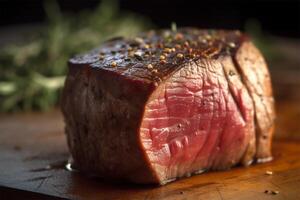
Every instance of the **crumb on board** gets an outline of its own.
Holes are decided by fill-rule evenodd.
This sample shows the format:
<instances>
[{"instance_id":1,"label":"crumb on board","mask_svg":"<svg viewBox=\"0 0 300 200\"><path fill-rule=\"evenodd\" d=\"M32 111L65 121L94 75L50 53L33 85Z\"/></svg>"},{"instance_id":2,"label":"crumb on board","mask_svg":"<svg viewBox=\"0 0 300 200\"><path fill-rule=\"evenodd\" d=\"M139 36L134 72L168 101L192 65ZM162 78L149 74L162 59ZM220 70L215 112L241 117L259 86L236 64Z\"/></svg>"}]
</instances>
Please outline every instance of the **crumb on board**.
<instances>
[{"instance_id":1,"label":"crumb on board","mask_svg":"<svg viewBox=\"0 0 300 200\"><path fill-rule=\"evenodd\" d=\"M273 172L268 170L264 173L267 175L273 175Z\"/></svg>"},{"instance_id":2,"label":"crumb on board","mask_svg":"<svg viewBox=\"0 0 300 200\"><path fill-rule=\"evenodd\" d=\"M275 190L265 190L264 193L269 194L275 195L279 194L279 191Z\"/></svg>"}]
</instances>

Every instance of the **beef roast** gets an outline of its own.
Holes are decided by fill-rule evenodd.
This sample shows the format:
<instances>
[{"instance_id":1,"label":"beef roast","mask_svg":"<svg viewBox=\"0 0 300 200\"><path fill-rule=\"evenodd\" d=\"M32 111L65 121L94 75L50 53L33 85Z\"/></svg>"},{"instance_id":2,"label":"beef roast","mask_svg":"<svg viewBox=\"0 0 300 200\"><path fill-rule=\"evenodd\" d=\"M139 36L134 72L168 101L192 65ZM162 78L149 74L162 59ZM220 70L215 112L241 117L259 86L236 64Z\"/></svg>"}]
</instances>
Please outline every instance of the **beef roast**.
<instances>
[{"instance_id":1,"label":"beef roast","mask_svg":"<svg viewBox=\"0 0 300 200\"><path fill-rule=\"evenodd\" d=\"M269 72L261 54L246 36L238 31L202 30L191 28L185 28L174 31L169 30L153 31L141 34L135 38L116 38L106 42L100 47L85 54L76 56L70 59L69 68L62 99L62 109L65 120L68 145L75 164L81 171L105 178L123 180L139 183L151 183L164 184L180 177L184 177L210 170L226 170L238 164L246 166L255 161L264 162L272 159L270 148L274 124L274 103Z\"/></svg>"}]
</instances>

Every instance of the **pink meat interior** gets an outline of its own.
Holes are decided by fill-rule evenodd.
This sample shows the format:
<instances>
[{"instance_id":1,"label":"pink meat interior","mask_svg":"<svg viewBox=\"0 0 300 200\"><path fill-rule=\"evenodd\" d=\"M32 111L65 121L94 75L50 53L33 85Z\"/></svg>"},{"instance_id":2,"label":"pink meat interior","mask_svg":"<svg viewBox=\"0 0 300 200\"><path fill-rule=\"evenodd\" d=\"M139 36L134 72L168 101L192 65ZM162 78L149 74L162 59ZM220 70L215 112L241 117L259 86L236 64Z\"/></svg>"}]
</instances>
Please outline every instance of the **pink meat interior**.
<instances>
[{"instance_id":1,"label":"pink meat interior","mask_svg":"<svg viewBox=\"0 0 300 200\"><path fill-rule=\"evenodd\" d=\"M199 64L190 64L184 67L161 85L158 88L151 96L146 106L140 129L140 138L144 149L153 169L161 180L165 179L170 180L176 177L188 176L192 173L196 173L209 169L225 169L239 162L245 151L249 140L249 136L247 128L248 114L249 111L246 105L247 96L241 91L230 85L226 78L221 64L214 63L203 62Z\"/></svg>"}]
</instances>

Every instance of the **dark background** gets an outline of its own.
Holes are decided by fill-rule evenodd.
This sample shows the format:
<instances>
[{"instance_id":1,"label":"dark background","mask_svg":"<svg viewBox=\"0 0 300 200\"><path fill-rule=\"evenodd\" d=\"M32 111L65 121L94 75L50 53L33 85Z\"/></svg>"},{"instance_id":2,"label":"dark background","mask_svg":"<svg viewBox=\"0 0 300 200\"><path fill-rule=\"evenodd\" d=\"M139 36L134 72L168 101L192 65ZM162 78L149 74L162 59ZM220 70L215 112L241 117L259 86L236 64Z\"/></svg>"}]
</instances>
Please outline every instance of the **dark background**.
<instances>
[{"instance_id":1,"label":"dark background","mask_svg":"<svg viewBox=\"0 0 300 200\"><path fill-rule=\"evenodd\" d=\"M257 20L261 25L263 30L274 35L293 37L300 37L300 0L280 0L228 1L207 0L203 1L175 0L171 1L159 0L120 0L120 4L121 10L133 11L149 18L153 23L159 27L169 27L171 22L174 21L180 26L197 26L203 28L216 28L239 29L243 30L247 22L251 19ZM43 0L28 0L24 1L10 0L0 0L0 27L2 28L6 26L18 24L41 22L45 21L45 13L43 9ZM91 0L87 1L83 0L57 0L63 12L76 12L83 9L92 9L100 2L97 0Z\"/></svg>"}]
</instances>

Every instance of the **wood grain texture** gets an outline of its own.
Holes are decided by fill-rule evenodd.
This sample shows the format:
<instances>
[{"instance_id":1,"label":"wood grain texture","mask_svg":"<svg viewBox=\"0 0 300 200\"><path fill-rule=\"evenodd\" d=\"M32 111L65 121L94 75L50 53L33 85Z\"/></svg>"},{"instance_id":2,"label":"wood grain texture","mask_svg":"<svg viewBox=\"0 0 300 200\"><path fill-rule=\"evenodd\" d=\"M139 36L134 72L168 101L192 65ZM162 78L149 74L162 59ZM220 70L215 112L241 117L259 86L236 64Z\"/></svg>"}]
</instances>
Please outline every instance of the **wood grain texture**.
<instances>
[{"instance_id":1,"label":"wood grain texture","mask_svg":"<svg viewBox=\"0 0 300 200\"><path fill-rule=\"evenodd\" d=\"M63 169L69 155L67 149L63 132L63 121L59 111L42 114L24 114L18 115L0 116L0 199L41 199L57 199L61 198L74 199L213 199L220 199L224 200L229 199L283 199L300 200L300 140L293 136L293 141L282 138L274 143L273 149L274 161L264 164L258 164L247 168L237 167L229 171L219 172L211 172L185 179L180 180L162 187L137 185L120 183L110 183L104 180L87 177L78 173L72 173ZM279 194L275 195L263 193L266 190L278 190ZM265 175L266 170L273 171L273 175ZM279 121L279 126L286 124ZM283 130L283 126L278 129Z\"/></svg>"}]
</instances>

